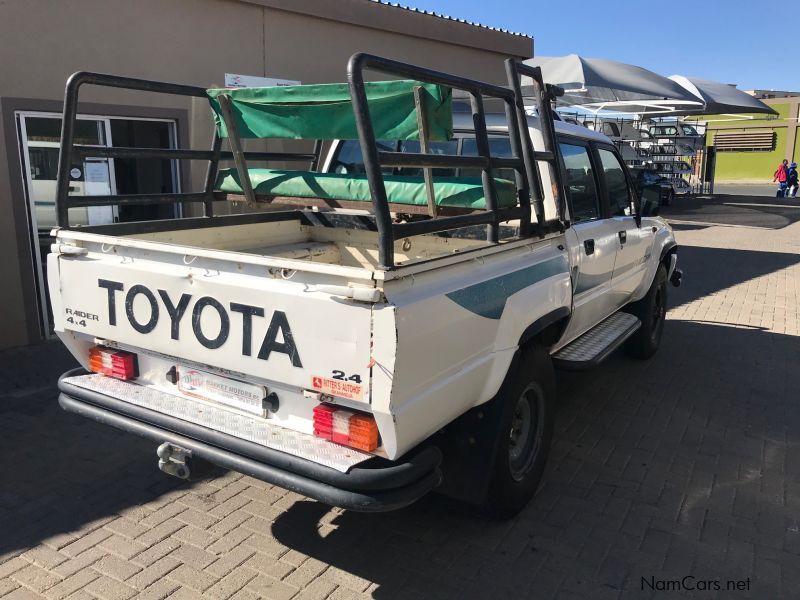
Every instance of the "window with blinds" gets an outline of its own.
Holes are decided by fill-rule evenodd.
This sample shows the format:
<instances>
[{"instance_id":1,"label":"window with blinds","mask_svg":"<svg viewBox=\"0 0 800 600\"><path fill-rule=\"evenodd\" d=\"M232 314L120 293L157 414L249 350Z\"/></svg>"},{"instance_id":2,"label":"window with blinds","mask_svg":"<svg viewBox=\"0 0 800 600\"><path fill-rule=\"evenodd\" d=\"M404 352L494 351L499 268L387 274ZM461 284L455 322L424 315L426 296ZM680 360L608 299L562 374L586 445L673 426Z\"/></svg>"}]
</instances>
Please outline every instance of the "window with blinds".
<instances>
[{"instance_id":1,"label":"window with blinds","mask_svg":"<svg viewBox=\"0 0 800 600\"><path fill-rule=\"evenodd\" d=\"M714 137L714 145L717 151L772 151L775 147L775 131L749 131L747 132L717 132Z\"/></svg>"}]
</instances>

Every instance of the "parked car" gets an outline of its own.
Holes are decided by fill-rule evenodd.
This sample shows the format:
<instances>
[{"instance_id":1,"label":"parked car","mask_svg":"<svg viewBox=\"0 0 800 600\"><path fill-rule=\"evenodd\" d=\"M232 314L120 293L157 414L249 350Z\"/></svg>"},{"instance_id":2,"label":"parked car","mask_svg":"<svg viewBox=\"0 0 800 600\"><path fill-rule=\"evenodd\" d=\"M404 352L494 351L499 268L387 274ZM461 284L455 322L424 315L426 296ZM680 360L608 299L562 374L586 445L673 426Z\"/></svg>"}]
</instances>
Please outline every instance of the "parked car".
<instances>
[{"instance_id":1,"label":"parked car","mask_svg":"<svg viewBox=\"0 0 800 600\"><path fill-rule=\"evenodd\" d=\"M683 175L688 174L693 172L691 165L684 161L668 160L654 160L652 163L652 168L662 173Z\"/></svg>"},{"instance_id":2,"label":"parked car","mask_svg":"<svg viewBox=\"0 0 800 600\"><path fill-rule=\"evenodd\" d=\"M674 137L678 136L694 138L700 137L701 135L693 126L682 123L673 123L671 124L655 124L650 126L649 129L650 134L655 137L663 137L665 136Z\"/></svg>"},{"instance_id":3,"label":"parked car","mask_svg":"<svg viewBox=\"0 0 800 600\"><path fill-rule=\"evenodd\" d=\"M675 194L672 183L666 178L660 175L654 170L644 167L634 167L630 169L635 188L641 199L642 211L643 214L658 214L656 209L661 206L668 206L672 204L674 200Z\"/></svg>"},{"instance_id":4,"label":"parked car","mask_svg":"<svg viewBox=\"0 0 800 600\"><path fill-rule=\"evenodd\" d=\"M641 148L654 157L658 156L673 157L690 157L696 155L696 149L688 144L681 142L675 142L663 138L658 141L663 143L655 143L651 137L651 141L644 141L639 144Z\"/></svg>"},{"instance_id":5,"label":"parked car","mask_svg":"<svg viewBox=\"0 0 800 600\"><path fill-rule=\"evenodd\" d=\"M686 180L679 176L673 176L666 179L672 184L674 191L676 195L684 195L692 193L692 187Z\"/></svg>"},{"instance_id":6,"label":"parked car","mask_svg":"<svg viewBox=\"0 0 800 600\"><path fill-rule=\"evenodd\" d=\"M687 147L694 151L703 147L705 136L697 131L693 126L678 122L671 123L658 123L650 125L649 132L652 137L658 144L665 145L671 144L682 147L681 154Z\"/></svg>"}]
</instances>

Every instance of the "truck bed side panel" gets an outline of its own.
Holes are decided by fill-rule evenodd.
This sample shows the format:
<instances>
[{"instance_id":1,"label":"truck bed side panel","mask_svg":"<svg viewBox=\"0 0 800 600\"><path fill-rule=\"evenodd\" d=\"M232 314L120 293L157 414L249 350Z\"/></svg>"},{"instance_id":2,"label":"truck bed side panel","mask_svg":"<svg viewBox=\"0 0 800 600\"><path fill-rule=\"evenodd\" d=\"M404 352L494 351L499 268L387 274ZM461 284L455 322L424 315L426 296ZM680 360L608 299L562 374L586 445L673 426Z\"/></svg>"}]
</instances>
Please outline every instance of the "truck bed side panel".
<instances>
[{"instance_id":1,"label":"truck bed side panel","mask_svg":"<svg viewBox=\"0 0 800 600\"><path fill-rule=\"evenodd\" d=\"M374 409L380 410L385 399L377 390L392 387L388 410L396 424L397 452L401 454L472 407L490 400L498 391L518 346L522 332L539 318L559 308L570 306L570 281L567 255L551 240L451 267L440 273L432 272L387 285L386 297L394 306L394 332L390 331L389 319L375 321L376 347L380 347L381 336L388 338L395 334L397 341L393 367L384 363L382 370L373 370Z\"/></svg>"}]
</instances>

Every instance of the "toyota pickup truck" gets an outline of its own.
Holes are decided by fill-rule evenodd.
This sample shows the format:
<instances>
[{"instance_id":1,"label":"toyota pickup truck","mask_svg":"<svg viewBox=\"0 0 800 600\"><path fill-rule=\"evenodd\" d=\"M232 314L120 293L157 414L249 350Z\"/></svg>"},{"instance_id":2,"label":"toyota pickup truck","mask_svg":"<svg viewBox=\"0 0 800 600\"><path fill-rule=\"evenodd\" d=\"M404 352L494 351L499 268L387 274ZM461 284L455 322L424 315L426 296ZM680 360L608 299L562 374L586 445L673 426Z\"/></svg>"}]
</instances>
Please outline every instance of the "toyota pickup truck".
<instances>
[{"instance_id":1,"label":"toyota pickup truck","mask_svg":"<svg viewBox=\"0 0 800 600\"><path fill-rule=\"evenodd\" d=\"M366 512L403 508L433 490L477 505L500 518L518 513L535 493L547 459L557 402L554 369L590 369L623 344L631 356L644 360L656 353L664 328L668 282L680 284L675 239L667 222L642 212L630 175L610 140L598 132L553 120L549 102L560 90L543 83L539 69L506 61L507 88L366 54L350 58L347 84L213 90L86 72L73 74L66 87L57 199L58 224L48 261L48 281L56 332L82 366L61 376L59 402L63 409L155 441L160 469L185 479L205 476L212 464L237 471L329 504ZM102 148L75 144L74 129L80 88L92 85L206 98L216 125L211 149ZM88 157L205 161L205 190L176 194L79 197L69 195L69 169ZM94 204L166 204L196 205L203 215L169 220L71 227L69 211ZM245 139L316 139L312 153L244 150ZM221 215L222 202L242 202L263 210ZM367 70L385 73L393 80L364 82ZM308 162L307 171L274 167Z\"/></svg>"}]
</instances>

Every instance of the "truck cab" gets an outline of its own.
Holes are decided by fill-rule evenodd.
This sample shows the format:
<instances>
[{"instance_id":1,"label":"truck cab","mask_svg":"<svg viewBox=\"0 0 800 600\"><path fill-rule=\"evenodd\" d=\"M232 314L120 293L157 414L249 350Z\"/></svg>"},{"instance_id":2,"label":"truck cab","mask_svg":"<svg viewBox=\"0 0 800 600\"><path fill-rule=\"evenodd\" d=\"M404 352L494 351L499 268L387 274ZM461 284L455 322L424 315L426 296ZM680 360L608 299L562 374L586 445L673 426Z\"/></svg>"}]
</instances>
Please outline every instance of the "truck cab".
<instances>
[{"instance_id":1,"label":"truck cab","mask_svg":"<svg viewBox=\"0 0 800 600\"><path fill-rule=\"evenodd\" d=\"M573 301L571 318L561 337L551 348L555 352L628 303L638 300L644 295L654 274L649 259L653 249L665 245L664 239L671 236L663 219L638 215L641 198L629 171L612 140L602 134L578 125L556 120L554 126L565 181L570 225L565 231L572 273ZM344 174L365 172L360 146L357 140L336 140L321 167L324 172ZM454 137L449 141L431 144L430 153L478 156L470 113L454 112ZM504 115L488 113L485 118L492 154L501 157L512 157L512 150ZM381 142L399 152L419 152L419 142L398 140ZM478 169L436 170L442 176L479 175ZM533 139L540 131L539 117L527 116L527 123ZM422 169L401 167L390 171L396 175L421 175ZM555 216L555 205L546 202L549 218ZM546 186L551 183L547 173L543 171ZM507 222L506 227L519 227L513 222ZM506 172L506 178L513 178L513 174Z\"/></svg>"}]
</instances>

